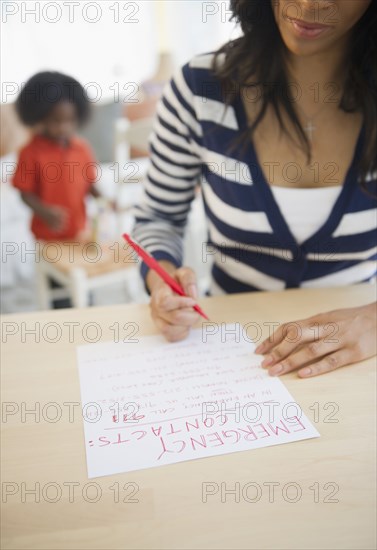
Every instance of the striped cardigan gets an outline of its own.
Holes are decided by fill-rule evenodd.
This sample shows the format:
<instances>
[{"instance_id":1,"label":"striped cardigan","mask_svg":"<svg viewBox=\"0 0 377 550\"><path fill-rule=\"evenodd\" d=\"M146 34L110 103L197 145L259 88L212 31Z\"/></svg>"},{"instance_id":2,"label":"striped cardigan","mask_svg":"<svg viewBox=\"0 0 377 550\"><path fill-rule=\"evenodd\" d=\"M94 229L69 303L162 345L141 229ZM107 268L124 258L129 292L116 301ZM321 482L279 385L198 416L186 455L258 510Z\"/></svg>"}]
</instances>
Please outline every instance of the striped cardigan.
<instances>
[{"instance_id":1,"label":"striped cardigan","mask_svg":"<svg viewBox=\"0 0 377 550\"><path fill-rule=\"evenodd\" d=\"M208 230L208 242L195 244L204 261L213 258L211 294L230 293L255 290L277 290L296 287L320 287L374 280L376 273L376 246L377 204L375 199L363 191L358 182L357 163L362 145L363 130L360 134L352 161L339 196L327 220L319 230L300 245L295 240L260 169L252 142L235 148L234 142L247 125L247 119L240 95L225 109L218 80L210 69L214 53L195 57L180 70L166 87L158 108L154 130L150 139L151 159L142 202L136 207L134 237L157 259L167 259L179 267L182 263L182 252L184 229L197 184L201 185ZM376 190L376 174L367 181L371 190ZM141 270L144 278L148 269L143 263Z\"/></svg>"}]
</instances>

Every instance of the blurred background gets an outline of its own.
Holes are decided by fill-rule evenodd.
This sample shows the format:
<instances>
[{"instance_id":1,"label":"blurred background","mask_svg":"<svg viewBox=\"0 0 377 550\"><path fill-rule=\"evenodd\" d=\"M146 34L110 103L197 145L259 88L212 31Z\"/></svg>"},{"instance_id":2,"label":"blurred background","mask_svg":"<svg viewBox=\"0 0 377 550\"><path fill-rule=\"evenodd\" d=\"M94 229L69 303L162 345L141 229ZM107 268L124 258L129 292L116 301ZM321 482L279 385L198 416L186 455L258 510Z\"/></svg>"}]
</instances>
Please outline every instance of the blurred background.
<instances>
[{"instance_id":1,"label":"blurred background","mask_svg":"<svg viewBox=\"0 0 377 550\"><path fill-rule=\"evenodd\" d=\"M124 256L120 236L133 226L132 206L139 201L148 165L148 137L152 129L156 106L164 87L176 69L197 54L215 50L226 42L237 37L240 31L230 19L229 1L175 0L115 1L2 1L1 74L1 139L0 144L1 180L1 309L3 313L49 309L59 300L77 307L149 300L140 279L138 265L128 256ZM35 73L44 70L59 71L73 76L85 87L93 105L91 121L80 133L90 143L99 164L97 186L104 196L116 201L117 207L115 213L95 198L87 198L87 208L90 237L73 249L68 243L57 246L35 242L29 228L31 215L16 189L12 187L12 174L15 169L19 151L30 139L30 131L21 124L15 112L14 103L24 83ZM206 291L210 264L202 263L193 249L206 240L206 231L199 189L190 214L185 243L185 262L198 272L201 293ZM57 281L53 290L46 279Z\"/></svg>"}]
</instances>

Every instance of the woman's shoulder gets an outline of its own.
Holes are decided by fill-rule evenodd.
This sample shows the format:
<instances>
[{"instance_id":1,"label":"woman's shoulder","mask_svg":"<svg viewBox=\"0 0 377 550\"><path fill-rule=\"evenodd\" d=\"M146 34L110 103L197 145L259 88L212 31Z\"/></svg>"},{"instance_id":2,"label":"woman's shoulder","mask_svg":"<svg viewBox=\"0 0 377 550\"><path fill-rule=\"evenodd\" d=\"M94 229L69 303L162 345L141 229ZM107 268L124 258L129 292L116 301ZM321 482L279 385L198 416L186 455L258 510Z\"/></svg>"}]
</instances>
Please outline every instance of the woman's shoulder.
<instances>
[{"instance_id":1,"label":"woman's shoulder","mask_svg":"<svg viewBox=\"0 0 377 550\"><path fill-rule=\"evenodd\" d=\"M191 92L196 96L200 96L206 99L211 99L219 101L223 101L220 82L219 78L216 71L225 60L225 54L217 51L213 51L196 55L192 58L181 68L181 72Z\"/></svg>"}]
</instances>

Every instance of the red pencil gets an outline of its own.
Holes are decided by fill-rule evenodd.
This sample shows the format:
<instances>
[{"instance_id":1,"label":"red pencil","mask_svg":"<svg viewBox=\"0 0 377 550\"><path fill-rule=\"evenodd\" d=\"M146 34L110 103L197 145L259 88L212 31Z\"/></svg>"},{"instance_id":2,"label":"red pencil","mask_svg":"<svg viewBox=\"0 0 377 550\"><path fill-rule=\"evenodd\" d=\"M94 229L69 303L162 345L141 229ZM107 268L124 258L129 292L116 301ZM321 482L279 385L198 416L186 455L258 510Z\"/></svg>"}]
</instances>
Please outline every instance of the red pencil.
<instances>
[{"instance_id":1,"label":"red pencil","mask_svg":"<svg viewBox=\"0 0 377 550\"><path fill-rule=\"evenodd\" d=\"M144 249L138 244L127 234L123 234L123 237L129 245L133 248L140 258L164 280L164 282L168 284L173 291L181 296L187 297L183 290L176 280L167 273L157 261ZM196 311L205 319L210 320L207 316L199 306L200 305L196 305L192 307Z\"/></svg>"}]
</instances>

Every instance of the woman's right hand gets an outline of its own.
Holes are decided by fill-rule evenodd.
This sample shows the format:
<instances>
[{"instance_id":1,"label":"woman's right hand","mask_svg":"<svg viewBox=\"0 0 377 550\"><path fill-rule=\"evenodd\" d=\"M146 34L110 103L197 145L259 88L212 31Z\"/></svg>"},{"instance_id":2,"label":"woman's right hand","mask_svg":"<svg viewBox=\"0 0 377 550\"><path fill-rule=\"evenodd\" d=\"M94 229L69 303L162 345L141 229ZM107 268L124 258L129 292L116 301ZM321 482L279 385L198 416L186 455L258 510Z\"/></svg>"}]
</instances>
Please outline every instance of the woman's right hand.
<instances>
[{"instance_id":1,"label":"woman's right hand","mask_svg":"<svg viewBox=\"0 0 377 550\"><path fill-rule=\"evenodd\" d=\"M151 294L151 299L150 304L152 317L156 325L168 341L172 342L181 340L187 337L192 326L196 324L200 317L193 307L197 302L197 285L195 273L190 268L186 267L177 268L169 262L165 261L159 262L162 266L170 275L174 277L183 289L187 297L183 297L176 294L156 273L151 270L148 273L146 282Z\"/></svg>"}]
</instances>

